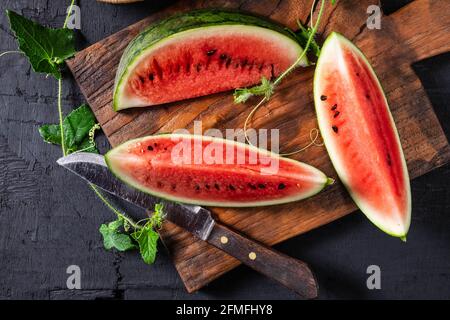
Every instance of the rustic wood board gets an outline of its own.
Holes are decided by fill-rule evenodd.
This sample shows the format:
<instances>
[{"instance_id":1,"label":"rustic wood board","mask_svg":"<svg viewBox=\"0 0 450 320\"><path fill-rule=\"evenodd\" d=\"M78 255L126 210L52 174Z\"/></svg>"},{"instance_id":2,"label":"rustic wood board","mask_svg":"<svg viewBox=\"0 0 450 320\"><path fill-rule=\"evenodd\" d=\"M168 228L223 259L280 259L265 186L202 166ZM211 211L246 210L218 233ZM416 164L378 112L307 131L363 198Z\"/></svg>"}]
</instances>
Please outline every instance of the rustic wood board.
<instances>
[{"instance_id":1,"label":"rustic wood board","mask_svg":"<svg viewBox=\"0 0 450 320\"><path fill-rule=\"evenodd\" d=\"M450 2L446 0L417 0L389 16L382 17L382 30L368 30L365 26L367 6L378 3L374 0L338 0L336 6L327 6L319 32L323 39L330 31L338 31L354 41L367 55L384 86L401 139L411 178L419 176L450 161L450 148L430 103L420 82L411 67L412 63L450 50ZM313 0L290 0L272 1L248 0L244 1L182 1L172 7L147 18L83 50L67 63L108 138L113 146L132 138L160 132L169 132L178 128L192 129L194 120L202 120L204 128L241 128L251 105L233 105L231 92L154 107L129 110L117 113L112 110L112 92L115 72L124 48L135 35L149 24L173 13L203 7L220 7L237 8L269 17L292 28L296 27L296 18L304 22L309 21L309 9ZM341 184L337 183L314 197L304 201L274 207L241 209L211 208L221 221L264 243L272 245L330 222L353 212L356 208ZM313 67L296 71L281 85L269 103L258 111L254 118L253 128L280 128L281 144L285 151L295 149L308 142L310 129L317 127L312 98ZM177 269L189 292L195 291L239 264L237 260L210 246L170 223L166 223L161 233L164 242L170 251ZM325 149L321 147L312 147L306 152L299 154L293 158L315 165L331 177L336 177Z\"/></svg>"}]
</instances>

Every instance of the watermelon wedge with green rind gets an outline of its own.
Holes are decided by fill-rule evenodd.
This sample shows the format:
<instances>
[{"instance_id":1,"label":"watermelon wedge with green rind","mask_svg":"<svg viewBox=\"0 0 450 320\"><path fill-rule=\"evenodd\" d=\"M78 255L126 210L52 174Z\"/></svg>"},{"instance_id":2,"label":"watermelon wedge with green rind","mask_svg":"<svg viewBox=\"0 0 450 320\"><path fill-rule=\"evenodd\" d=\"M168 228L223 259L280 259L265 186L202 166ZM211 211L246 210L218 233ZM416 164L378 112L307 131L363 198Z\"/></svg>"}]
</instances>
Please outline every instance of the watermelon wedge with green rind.
<instances>
[{"instance_id":1,"label":"watermelon wedge with green rind","mask_svg":"<svg viewBox=\"0 0 450 320\"><path fill-rule=\"evenodd\" d=\"M113 100L114 110L154 105L191 98L259 83L263 77L270 79L276 76L289 67L301 54L303 50L292 33L286 28L266 19L243 13L219 10L200 10L177 15L150 26L136 37L124 51L116 75ZM308 65L306 56L300 65Z\"/></svg>"},{"instance_id":2,"label":"watermelon wedge with green rind","mask_svg":"<svg viewBox=\"0 0 450 320\"><path fill-rule=\"evenodd\" d=\"M272 205L300 200L316 194L332 181L319 170L309 165L279 156L271 152L241 143L223 139L199 135L163 134L140 138L126 142L108 152L105 156L109 169L122 181L144 192L166 199L179 202L202 205L228 207L248 207Z\"/></svg>"},{"instance_id":3,"label":"watermelon wedge with green rind","mask_svg":"<svg viewBox=\"0 0 450 320\"><path fill-rule=\"evenodd\" d=\"M321 51L314 76L314 98L319 126L324 142L335 169L340 179L361 211L377 226L388 234L405 239L410 225L411 213L411 196L408 172L399 137L385 95L377 77L366 57L354 44L338 33L332 33L326 40Z\"/></svg>"}]
</instances>

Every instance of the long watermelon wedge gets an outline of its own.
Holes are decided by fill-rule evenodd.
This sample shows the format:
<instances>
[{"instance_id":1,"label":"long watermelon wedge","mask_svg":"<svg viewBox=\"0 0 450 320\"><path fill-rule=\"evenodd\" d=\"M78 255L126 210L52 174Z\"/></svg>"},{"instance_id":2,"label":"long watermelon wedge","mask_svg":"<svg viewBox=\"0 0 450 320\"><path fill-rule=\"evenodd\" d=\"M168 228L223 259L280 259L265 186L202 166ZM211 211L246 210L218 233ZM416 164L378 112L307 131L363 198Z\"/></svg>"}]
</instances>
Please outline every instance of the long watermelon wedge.
<instances>
[{"instance_id":1,"label":"long watermelon wedge","mask_svg":"<svg viewBox=\"0 0 450 320\"><path fill-rule=\"evenodd\" d=\"M247 207L271 205L296 201L316 194L332 181L316 168L294 160L283 158L271 152L241 143L223 139L197 135L163 134L131 140L109 151L105 156L109 168L119 179L144 192L166 199L180 202L203 205L229 207Z\"/></svg>"},{"instance_id":2,"label":"long watermelon wedge","mask_svg":"<svg viewBox=\"0 0 450 320\"><path fill-rule=\"evenodd\" d=\"M113 104L115 110L154 105L200 96L241 87L249 86L260 82L263 76L270 80L286 69L296 60L303 50L293 35L286 28L265 19L242 13L218 10L201 10L173 16L149 27L135 38L128 46L123 55L116 75ZM308 65L306 57L301 64Z\"/></svg>"},{"instance_id":3,"label":"long watermelon wedge","mask_svg":"<svg viewBox=\"0 0 450 320\"><path fill-rule=\"evenodd\" d=\"M383 90L369 62L360 50L343 36L337 33L333 33L325 40L317 65L314 78L314 99L320 130L332 162L341 180L360 209L373 223L388 234L405 239L410 225L411 211L411 199L409 178L405 160L396 128Z\"/></svg>"}]
</instances>

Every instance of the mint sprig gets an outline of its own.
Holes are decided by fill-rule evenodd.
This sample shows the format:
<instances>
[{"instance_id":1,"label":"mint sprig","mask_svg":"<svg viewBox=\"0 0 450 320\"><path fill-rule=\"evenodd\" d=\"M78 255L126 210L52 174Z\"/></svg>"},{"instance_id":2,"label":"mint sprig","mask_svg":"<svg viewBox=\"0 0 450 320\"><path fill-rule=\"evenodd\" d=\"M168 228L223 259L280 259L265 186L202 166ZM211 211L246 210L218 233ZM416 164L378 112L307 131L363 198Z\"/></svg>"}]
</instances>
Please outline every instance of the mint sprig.
<instances>
[{"instance_id":1,"label":"mint sprig","mask_svg":"<svg viewBox=\"0 0 450 320\"><path fill-rule=\"evenodd\" d=\"M117 249L119 251L125 251L136 248L136 246L133 242L132 238L128 235L120 232L119 228L123 226L124 223L122 218L118 218L118 219L107 224L102 224L99 229L99 230L103 237L103 242L105 249L110 250L113 248Z\"/></svg>"},{"instance_id":2,"label":"mint sprig","mask_svg":"<svg viewBox=\"0 0 450 320\"><path fill-rule=\"evenodd\" d=\"M148 264L153 264L155 260L157 251L157 242L159 238L159 234L150 227L146 225L142 229L135 232L131 235L138 243L141 256L144 262Z\"/></svg>"},{"instance_id":3,"label":"mint sprig","mask_svg":"<svg viewBox=\"0 0 450 320\"><path fill-rule=\"evenodd\" d=\"M159 235L156 230L161 227L163 219L163 207L161 204L157 204L151 217L143 220L138 223L134 223L130 218L120 215L118 219L107 224L102 224L99 230L103 238L104 247L108 250L114 248L119 251L125 251L137 248L138 246L143 261L148 264L153 264L156 258L157 250L157 243L159 239Z\"/></svg>"}]
</instances>

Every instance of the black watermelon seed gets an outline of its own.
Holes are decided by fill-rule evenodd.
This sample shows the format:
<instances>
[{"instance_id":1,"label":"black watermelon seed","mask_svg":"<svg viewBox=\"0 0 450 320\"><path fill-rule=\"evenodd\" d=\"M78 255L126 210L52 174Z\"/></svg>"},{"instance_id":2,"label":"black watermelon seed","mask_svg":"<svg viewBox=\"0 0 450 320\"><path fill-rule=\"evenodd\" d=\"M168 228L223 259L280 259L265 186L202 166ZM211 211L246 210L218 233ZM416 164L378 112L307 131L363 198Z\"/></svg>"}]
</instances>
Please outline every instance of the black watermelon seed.
<instances>
[{"instance_id":1,"label":"black watermelon seed","mask_svg":"<svg viewBox=\"0 0 450 320\"><path fill-rule=\"evenodd\" d=\"M211 187L207 184L206 183L205 188L209 190L210 188Z\"/></svg>"},{"instance_id":2,"label":"black watermelon seed","mask_svg":"<svg viewBox=\"0 0 450 320\"><path fill-rule=\"evenodd\" d=\"M221 54L220 57L221 60L223 60L227 59L227 55L225 54Z\"/></svg>"},{"instance_id":3,"label":"black watermelon seed","mask_svg":"<svg viewBox=\"0 0 450 320\"><path fill-rule=\"evenodd\" d=\"M280 183L278 186L279 191L280 190L285 189L286 185L284 183Z\"/></svg>"},{"instance_id":4,"label":"black watermelon seed","mask_svg":"<svg viewBox=\"0 0 450 320\"><path fill-rule=\"evenodd\" d=\"M337 111L335 112L333 117L336 118L340 113L341 112Z\"/></svg>"},{"instance_id":5,"label":"black watermelon seed","mask_svg":"<svg viewBox=\"0 0 450 320\"><path fill-rule=\"evenodd\" d=\"M150 73L148 77L150 81L153 81L154 79L154 74L152 73Z\"/></svg>"},{"instance_id":6,"label":"black watermelon seed","mask_svg":"<svg viewBox=\"0 0 450 320\"><path fill-rule=\"evenodd\" d=\"M338 127L336 126L332 126L333 131L336 133L338 132Z\"/></svg>"},{"instance_id":7,"label":"black watermelon seed","mask_svg":"<svg viewBox=\"0 0 450 320\"><path fill-rule=\"evenodd\" d=\"M206 52L207 56L211 56L215 54L217 51L217 49L213 49Z\"/></svg>"},{"instance_id":8,"label":"black watermelon seed","mask_svg":"<svg viewBox=\"0 0 450 320\"><path fill-rule=\"evenodd\" d=\"M144 83L145 81L144 77L140 76L139 75L139 79L141 83Z\"/></svg>"},{"instance_id":9,"label":"black watermelon seed","mask_svg":"<svg viewBox=\"0 0 450 320\"><path fill-rule=\"evenodd\" d=\"M389 153L387 155L387 162L388 166L391 166L392 164L391 157Z\"/></svg>"},{"instance_id":10,"label":"black watermelon seed","mask_svg":"<svg viewBox=\"0 0 450 320\"><path fill-rule=\"evenodd\" d=\"M336 110L337 106L337 104L334 104L331 108L331 110Z\"/></svg>"},{"instance_id":11,"label":"black watermelon seed","mask_svg":"<svg viewBox=\"0 0 450 320\"><path fill-rule=\"evenodd\" d=\"M229 185L229 189L233 191L237 190L236 189L233 185Z\"/></svg>"},{"instance_id":12,"label":"black watermelon seed","mask_svg":"<svg viewBox=\"0 0 450 320\"><path fill-rule=\"evenodd\" d=\"M220 190L220 188L218 184L216 182L214 186L217 190Z\"/></svg>"},{"instance_id":13,"label":"black watermelon seed","mask_svg":"<svg viewBox=\"0 0 450 320\"><path fill-rule=\"evenodd\" d=\"M195 185L195 190L198 191L200 190L200 186L199 185Z\"/></svg>"},{"instance_id":14,"label":"black watermelon seed","mask_svg":"<svg viewBox=\"0 0 450 320\"><path fill-rule=\"evenodd\" d=\"M370 95L368 94L366 94L366 97L369 101L370 99Z\"/></svg>"},{"instance_id":15,"label":"black watermelon seed","mask_svg":"<svg viewBox=\"0 0 450 320\"><path fill-rule=\"evenodd\" d=\"M322 94L320 98L322 100L320 101L324 101L327 100L327 96L323 95Z\"/></svg>"},{"instance_id":16,"label":"black watermelon seed","mask_svg":"<svg viewBox=\"0 0 450 320\"><path fill-rule=\"evenodd\" d=\"M175 190L176 189L176 185L174 184L172 184L171 187L172 190Z\"/></svg>"},{"instance_id":17,"label":"black watermelon seed","mask_svg":"<svg viewBox=\"0 0 450 320\"><path fill-rule=\"evenodd\" d=\"M250 183L247 185L253 190L257 189L256 188L256 186Z\"/></svg>"},{"instance_id":18,"label":"black watermelon seed","mask_svg":"<svg viewBox=\"0 0 450 320\"><path fill-rule=\"evenodd\" d=\"M258 186L260 189L264 189L265 187L265 185L263 184L258 184Z\"/></svg>"},{"instance_id":19,"label":"black watermelon seed","mask_svg":"<svg viewBox=\"0 0 450 320\"><path fill-rule=\"evenodd\" d=\"M148 151L153 151L154 150L152 146L148 145L150 146L147 147Z\"/></svg>"}]
</instances>

